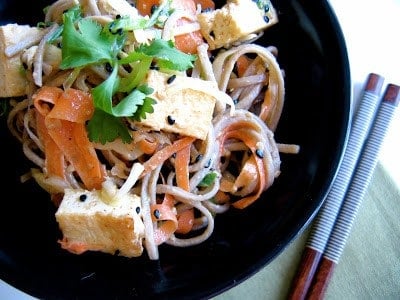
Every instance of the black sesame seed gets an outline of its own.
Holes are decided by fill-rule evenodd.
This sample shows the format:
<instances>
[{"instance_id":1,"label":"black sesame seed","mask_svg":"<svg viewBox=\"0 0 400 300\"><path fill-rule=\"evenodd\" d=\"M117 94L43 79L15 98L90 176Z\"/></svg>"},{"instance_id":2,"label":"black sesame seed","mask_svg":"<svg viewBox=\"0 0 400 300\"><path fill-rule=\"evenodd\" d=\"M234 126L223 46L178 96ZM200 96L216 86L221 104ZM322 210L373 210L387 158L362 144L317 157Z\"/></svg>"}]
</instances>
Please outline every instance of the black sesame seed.
<instances>
[{"instance_id":1,"label":"black sesame seed","mask_svg":"<svg viewBox=\"0 0 400 300\"><path fill-rule=\"evenodd\" d=\"M268 16L264 16L264 20L267 24L268 23L270 19L269 18Z\"/></svg>"},{"instance_id":2,"label":"black sesame seed","mask_svg":"<svg viewBox=\"0 0 400 300\"><path fill-rule=\"evenodd\" d=\"M121 17L120 13L119 15L118 13L116 16L116 19L120 19Z\"/></svg>"},{"instance_id":3,"label":"black sesame seed","mask_svg":"<svg viewBox=\"0 0 400 300\"><path fill-rule=\"evenodd\" d=\"M211 158L206 164L204 167L207 168L209 168L211 164Z\"/></svg>"},{"instance_id":4,"label":"black sesame seed","mask_svg":"<svg viewBox=\"0 0 400 300\"><path fill-rule=\"evenodd\" d=\"M257 149L256 152L255 152L258 157L262 159L264 156L264 154L262 150L261 149Z\"/></svg>"},{"instance_id":5,"label":"black sesame seed","mask_svg":"<svg viewBox=\"0 0 400 300\"><path fill-rule=\"evenodd\" d=\"M87 199L87 195L85 194L81 194L79 198L80 201L83 202Z\"/></svg>"},{"instance_id":6,"label":"black sesame seed","mask_svg":"<svg viewBox=\"0 0 400 300\"><path fill-rule=\"evenodd\" d=\"M175 123L175 119L170 115L169 116L168 114L167 119L169 125L173 125Z\"/></svg>"},{"instance_id":7,"label":"black sesame seed","mask_svg":"<svg viewBox=\"0 0 400 300\"><path fill-rule=\"evenodd\" d=\"M196 156L198 157L195 158L195 161L196 163L200 161L203 157L203 156L204 155L200 154Z\"/></svg>"},{"instance_id":8,"label":"black sesame seed","mask_svg":"<svg viewBox=\"0 0 400 300\"><path fill-rule=\"evenodd\" d=\"M161 215L160 211L157 209L155 209L153 213L156 219L159 219Z\"/></svg>"},{"instance_id":9,"label":"black sesame seed","mask_svg":"<svg viewBox=\"0 0 400 300\"><path fill-rule=\"evenodd\" d=\"M176 75L174 74L170 76L167 80L167 84L171 84L176 78Z\"/></svg>"},{"instance_id":10,"label":"black sesame seed","mask_svg":"<svg viewBox=\"0 0 400 300\"><path fill-rule=\"evenodd\" d=\"M201 13L202 11L202 13L211 12L212 10L213 9L209 7L208 8L202 9Z\"/></svg>"},{"instance_id":11,"label":"black sesame seed","mask_svg":"<svg viewBox=\"0 0 400 300\"><path fill-rule=\"evenodd\" d=\"M158 7L158 5L152 5L151 10L151 14L153 14L156 10Z\"/></svg>"},{"instance_id":12,"label":"black sesame seed","mask_svg":"<svg viewBox=\"0 0 400 300\"><path fill-rule=\"evenodd\" d=\"M139 214L141 209L140 207L136 207L136 213Z\"/></svg>"},{"instance_id":13,"label":"black sesame seed","mask_svg":"<svg viewBox=\"0 0 400 300\"><path fill-rule=\"evenodd\" d=\"M107 62L105 65L105 68L107 72L111 73L113 70L113 68L110 63Z\"/></svg>"}]
</instances>

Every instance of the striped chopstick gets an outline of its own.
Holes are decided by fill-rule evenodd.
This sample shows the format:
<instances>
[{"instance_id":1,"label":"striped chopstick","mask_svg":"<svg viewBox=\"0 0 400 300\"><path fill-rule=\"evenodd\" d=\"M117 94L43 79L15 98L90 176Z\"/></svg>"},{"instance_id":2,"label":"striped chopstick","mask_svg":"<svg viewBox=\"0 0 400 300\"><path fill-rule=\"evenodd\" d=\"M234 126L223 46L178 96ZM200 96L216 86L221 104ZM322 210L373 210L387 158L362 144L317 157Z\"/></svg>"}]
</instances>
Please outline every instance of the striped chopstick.
<instances>
[{"instance_id":1,"label":"striped chopstick","mask_svg":"<svg viewBox=\"0 0 400 300\"><path fill-rule=\"evenodd\" d=\"M372 126L370 134L363 147L362 152L350 185L331 234L328 241L326 248L311 285L307 298L312 299L323 299L327 287L330 279L342 253L360 205L365 194L378 160L378 155L398 103L400 87L396 85L389 84L386 89L375 120Z\"/></svg>"},{"instance_id":2,"label":"striped chopstick","mask_svg":"<svg viewBox=\"0 0 400 300\"><path fill-rule=\"evenodd\" d=\"M324 250L338 213L360 154L362 146L365 141L369 131L377 109L384 78L378 74L372 73L368 75L360 100L358 109L353 119L347 146L344 153L340 167L328 194L314 222L296 274L293 280L288 299L304 299L308 290L320 259Z\"/></svg>"}]
</instances>

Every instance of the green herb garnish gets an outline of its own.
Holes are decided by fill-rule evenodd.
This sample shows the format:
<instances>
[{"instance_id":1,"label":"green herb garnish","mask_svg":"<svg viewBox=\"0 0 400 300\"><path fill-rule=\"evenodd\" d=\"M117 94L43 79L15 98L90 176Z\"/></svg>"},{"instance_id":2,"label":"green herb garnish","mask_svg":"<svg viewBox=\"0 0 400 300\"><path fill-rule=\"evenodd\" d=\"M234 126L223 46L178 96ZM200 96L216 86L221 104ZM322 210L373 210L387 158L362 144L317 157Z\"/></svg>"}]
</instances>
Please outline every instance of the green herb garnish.
<instances>
[{"instance_id":1,"label":"green herb garnish","mask_svg":"<svg viewBox=\"0 0 400 300\"><path fill-rule=\"evenodd\" d=\"M198 187L208 187L212 185L215 181L217 177L217 173L215 172L211 172L207 174L206 174L204 178L202 180L198 185Z\"/></svg>"},{"instance_id":2,"label":"green herb garnish","mask_svg":"<svg viewBox=\"0 0 400 300\"><path fill-rule=\"evenodd\" d=\"M168 14L170 1L165 1L163 5L156 10L153 17L149 19L140 16L134 20L128 17L119 18L103 26L91 20L81 17L81 9L77 6L64 13L62 28L62 56L61 69L79 69L91 65L103 65L107 64L113 68L109 77L99 85L92 89L92 94L95 108L95 112L87 127L89 137L91 141L104 143L112 141L119 137L125 142L131 141L131 136L122 118L126 117L139 121L146 118L146 114L154 112L153 105L157 102L149 96L154 92L151 88L142 83L153 61L162 69L180 71L184 71L193 66L196 56L186 54L175 48L173 42L156 39L148 45L141 45L122 60L117 56L126 44L128 32L137 29L143 29L151 26L161 21L160 17ZM125 77L118 76L118 68L127 64L133 64L132 71ZM119 100L115 102L117 94Z\"/></svg>"}]
</instances>

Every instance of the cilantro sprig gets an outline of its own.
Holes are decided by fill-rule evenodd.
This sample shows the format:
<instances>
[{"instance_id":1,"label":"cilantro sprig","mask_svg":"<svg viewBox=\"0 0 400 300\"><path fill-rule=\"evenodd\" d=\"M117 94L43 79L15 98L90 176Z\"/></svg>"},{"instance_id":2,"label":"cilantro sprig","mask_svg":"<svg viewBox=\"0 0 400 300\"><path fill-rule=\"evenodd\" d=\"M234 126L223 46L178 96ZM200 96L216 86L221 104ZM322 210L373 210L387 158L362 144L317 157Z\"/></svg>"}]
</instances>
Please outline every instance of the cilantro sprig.
<instances>
[{"instance_id":1,"label":"cilantro sprig","mask_svg":"<svg viewBox=\"0 0 400 300\"><path fill-rule=\"evenodd\" d=\"M110 142L119 137L125 142L130 142L132 138L126 125L122 118L129 118L139 121L146 118L146 114L154 112L153 105L157 102L149 96L153 93L153 89L144 84L143 81L152 63L156 63L161 69L183 71L192 67L196 56L186 54L175 48L173 42L159 39L155 39L148 45L141 45L122 59L117 56L123 49L127 41L128 32L149 27L161 21L168 13L169 1L164 1L162 6L158 8L150 19L139 16L133 20L128 17L121 17L103 26L92 20L82 17L80 7L75 7L64 13L61 35L62 39L62 56L61 69L80 69L90 65L103 65L107 64L113 68L109 77L91 91L95 109L94 115L87 125L88 134L91 141L103 143ZM128 76L122 77L118 74L118 70L121 66L133 63L134 67ZM118 101L115 101L118 94Z\"/></svg>"}]
</instances>

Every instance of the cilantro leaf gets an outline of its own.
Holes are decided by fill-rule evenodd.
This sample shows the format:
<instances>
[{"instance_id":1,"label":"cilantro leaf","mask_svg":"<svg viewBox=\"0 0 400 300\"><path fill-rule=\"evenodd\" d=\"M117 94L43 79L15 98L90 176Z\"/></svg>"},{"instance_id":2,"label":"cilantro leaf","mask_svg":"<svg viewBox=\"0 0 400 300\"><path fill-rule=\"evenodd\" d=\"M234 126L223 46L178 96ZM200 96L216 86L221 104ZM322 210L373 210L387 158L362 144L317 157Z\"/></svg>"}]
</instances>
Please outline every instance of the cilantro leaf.
<instances>
[{"instance_id":1,"label":"cilantro leaf","mask_svg":"<svg viewBox=\"0 0 400 300\"><path fill-rule=\"evenodd\" d=\"M116 19L108 24L108 31L114 34L116 34L122 31L132 31L138 29L143 29L147 27L148 27L148 19L143 17L139 16L135 18L132 18L128 16L125 16L118 19Z\"/></svg>"},{"instance_id":2,"label":"cilantro leaf","mask_svg":"<svg viewBox=\"0 0 400 300\"><path fill-rule=\"evenodd\" d=\"M72 68L84 66L90 64L106 62L112 62L115 58L117 54L121 49L124 43L122 41L124 37L117 34L112 34L103 29L99 24L89 19L80 19L77 21L78 31L75 26L75 18L74 11L67 11L64 15L64 26L62 34L63 41L62 54L62 61L60 67L62 69Z\"/></svg>"},{"instance_id":3,"label":"cilantro leaf","mask_svg":"<svg viewBox=\"0 0 400 300\"><path fill-rule=\"evenodd\" d=\"M154 91L146 86L139 87L141 88L134 89L124 98L117 104L113 107L112 99L116 91L117 91L120 80L117 76L117 72L118 68L114 66L113 71L109 77L104 82L92 89L92 94L94 102L95 107L102 110L107 113L116 117L132 117L140 106L144 104L144 99L150 94Z\"/></svg>"},{"instance_id":4,"label":"cilantro leaf","mask_svg":"<svg viewBox=\"0 0 400 300\"><path fill-rule=\"evenodd\" d=\"M128 143L132 141L132 137L131 137L127 128L121 119L111 115L97 108L94 113L92 118L88 121L87 127L89 135L89 139L93 142L99 142L103 144L113 141L120 136L124 143Z\"/></svg>"},{"instance_id":5,"label":"cilantro leaf","mask_svg":"<svg viewBox=\"0 0 400 300\"><path fill-rule=\"evenodd\" d=\"M204 178L202 180L198 185L198 187L208 187L212 184L213 184L215 180L217 177L217 173L215 172L211 172L207 174L206 174Z\"/></svg>"},{"instance_id":6,"label":"cilantro leaf","mask_svg":"<svg viewBox=\"0 0 400 300\"><path fill-rule=\"evenodd\" d=\"M157 103L156 102L153 98L149 97L145 97L142 105L138 107L137 111L136 112L132 118L137 121L139 121L143 119L146 119L146 113L153 113L154 111L153 105Z\"/></svg>"},{"instance_id":7,"label":"cilantro leaf","mask_svg":"<svg viewBox=\"0 0 400 300\"><path fill-rule=\"evenodd\" d=\"M165 68L173 70L184 71L188 69L193 67L193 63L197 57L194 55L187 54L175 48L172 41L167 41L160 39L155 39L152 43L148 45L144 44L140 45L136 51L153 57L157 60L157 64L162 68Z\"/></svg>"},{"instance_id":8,"label":"cilantro leaf","mask_svg":"<svg viewBox=\"0 0 400 300\"><path fill-rule=\"evenodd\" d=\"M152 58L147 56L143 54L140 60L135 66L129 76L122 78L118 90L122 92L128 92L130 91L138 85L145 77L151 65L152 59ZM135 53L137 52L133 52L131 53Z\"/></svg>"}]
</instances>

